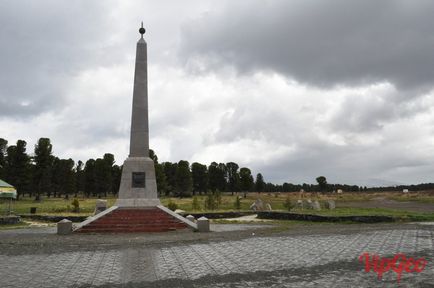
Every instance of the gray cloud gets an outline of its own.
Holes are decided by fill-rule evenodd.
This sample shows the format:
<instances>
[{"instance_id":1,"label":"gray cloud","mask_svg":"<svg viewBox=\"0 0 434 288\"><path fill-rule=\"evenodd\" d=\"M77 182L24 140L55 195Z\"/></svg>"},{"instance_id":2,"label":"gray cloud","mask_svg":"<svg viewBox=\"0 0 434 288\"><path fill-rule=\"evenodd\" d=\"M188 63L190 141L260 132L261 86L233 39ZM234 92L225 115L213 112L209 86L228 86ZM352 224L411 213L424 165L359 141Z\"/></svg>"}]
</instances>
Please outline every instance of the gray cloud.
<instances>
[{"instance_id":1,"label":"gray cloud","mask_svg":"<svg viewBox=\"0 0 434 288\"><path fill-rule=\"evenodd\" d=\"M317 86L344 85L358 85L367 83L388 81L400 88L422 89L433 86L434 72L434 61L432 28L434 24L434 1L377 1L373 0L359 1L336 0L324 1L301 1L242 1L235 5L231 2L219 10L213 11L185 24L182 31L182 39L179 57L191 68L213 70L229 65L235 66L240 73L271 69L302 82Z\"/></svg>"},{"instance_id":2,"label":"gray cloud","mask_svg":"<svg viewBox=\"0 0 434 288\"><path fill-rule=\"evenodd\" d=\"M399 119L408 119L422 113L426 112L431 108L423 103L423 96L416 98L408 97L408 100L404 100L403 93L395 90L386 92L378 91L374 91L369 95L347 95L337 111L333 115L330 120L330 130L347 132L360 133L370 132L380 130L387 124L395 121Z\"/></svg>"},{"instance_id":3,"label":"gray cloud","mask_svg":"<svg viewBox=\"0 0 434 288\"><path fill-rule=\"evenodd\" d=\"M429 182L432 177L434 148L430 137L434 121L432 110L434 99L432 80L434 72L431 29L434 3L419 1L266 1L143 1L47 1L0 1L0 124L2 137L13 143L18 139L27 139L30 148L41 136L52 138L56 156L78 160L99 157L106 152L114 153L119 164L128 155L128 147L135 45L138 38L137 26L142 19L147 27L151 145L162 161L176 162L183 159L205 163L234 161L264 175L267 181L276 182L313 183L318 175L325 175L330 182L364 183Z\"/></svg>"},{"instance_id":4,"label":"gray cloud","mask_svg":"<svg viewBox=\"0 0 434 288\"><path fill-rule=\"evenodd\" d=\"M12 6L10 1L1 1L0 6L0 39L5 39L0 49L0 62L3 66L0 70L0 106L7 108L2 110L2 116L21 118L30 116L60 108L65 102L65 96L72 77L76 75L83 69L101 63L109 44L102 39L107 32L108 16L108 7L103 3L92 1L24 1L14 2ZM116 61L116 49L112 49L109 59L104 59L108 66Z\"/></svg>"}]
</instances>

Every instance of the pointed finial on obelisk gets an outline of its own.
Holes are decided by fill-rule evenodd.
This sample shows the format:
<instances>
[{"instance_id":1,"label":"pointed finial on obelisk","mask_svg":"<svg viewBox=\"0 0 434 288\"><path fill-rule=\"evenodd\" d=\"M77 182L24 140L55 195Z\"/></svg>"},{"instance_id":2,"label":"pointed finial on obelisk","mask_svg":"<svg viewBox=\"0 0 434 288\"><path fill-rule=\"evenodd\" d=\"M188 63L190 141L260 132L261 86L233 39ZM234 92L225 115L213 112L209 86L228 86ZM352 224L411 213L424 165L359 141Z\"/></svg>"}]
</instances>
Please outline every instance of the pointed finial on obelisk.
<instances>
[{"instance_id":1,"label":"pointed finial on obelisk","mask_svg":"<svg viewBox=\"0 0 434 288\"><path fill-rule=\"evenodd\" d=\"M144 27L143 26L143 20L141 23L141 29L140 27L139 32L141 35L142 40L143 38L143 33L144 35L146 31Z\"/></svg>"}]
</instances>

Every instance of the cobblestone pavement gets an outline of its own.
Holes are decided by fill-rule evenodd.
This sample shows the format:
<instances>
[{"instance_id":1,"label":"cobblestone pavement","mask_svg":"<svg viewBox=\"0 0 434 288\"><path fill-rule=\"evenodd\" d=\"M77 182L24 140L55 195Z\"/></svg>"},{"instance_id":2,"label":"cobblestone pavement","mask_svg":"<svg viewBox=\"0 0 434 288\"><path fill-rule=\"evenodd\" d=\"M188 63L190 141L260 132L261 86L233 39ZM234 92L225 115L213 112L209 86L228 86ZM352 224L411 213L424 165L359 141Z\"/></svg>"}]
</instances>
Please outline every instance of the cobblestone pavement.
<instances>
[{"instance_id":1,"label":"cobblestone pavement","mask_svg":"<svg viewBox=\"0 0 434 288\"><path fill-rule=\"evenodd\" d=\"M252 236L243 239L235 240L211 241L174 245L159 244L111 247L105 249L59 253L26 254L8 255L0 250L0 287L268 287L434 287L434 229L418 226L420 228L381 230L352 233L342 233L319 235L272 235L265 237ZM404 253L409 257L424 258L429 262L422 273L404 273L398 285L395 273L390 271L385 273L380 281L374 272L367 273L363 271L363 266L357 259L362 252L376 253L384 257L392 257L397 253Z\"/></svg>"}]
</instances>

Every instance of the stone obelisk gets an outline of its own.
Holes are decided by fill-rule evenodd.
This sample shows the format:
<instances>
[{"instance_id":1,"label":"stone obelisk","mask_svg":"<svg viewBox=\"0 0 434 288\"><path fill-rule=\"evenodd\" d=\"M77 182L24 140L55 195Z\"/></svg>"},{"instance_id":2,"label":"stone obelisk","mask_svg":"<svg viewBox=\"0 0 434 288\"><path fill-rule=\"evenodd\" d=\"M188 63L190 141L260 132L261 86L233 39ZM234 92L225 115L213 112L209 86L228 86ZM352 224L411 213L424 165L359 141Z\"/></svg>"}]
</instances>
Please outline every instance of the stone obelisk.
<instances>
[{"instance_id":1,"label":"stone obelisk","mask_svg":"<svg viewBox=\"0 0 434 288\"><path fill-rule=\"evenodd\" d=\"M130 146L130 153L123 166L121 181L117 202L109 208L87 219L75 227L74 233L123 233L156 232L170 231L189 228L195 230L199 229L197 224L175 213L161 204L158 198L154 162L149 156L149 134L148 111L147 66L147 45L143 37L145 30L142 26L139 30L141 37L137 43L135 69L131 125Z\"/></svg>"},{"instance_id":2,"label":"stone obelisk","mask_svg":"<svg viewBox=\"0 0 434 288\"><path fill-rule=\"evenodd\" d=\"M156 181L154 164L153 160L149 157L149 133L148 110L147 64L147 44L143 37L145 30L142 22L142 26L139 30L141 37L137 43L133 95L131 124L130 141L130 150L129 157L124 161L120 187L117 201L115 205L119 207L146 207L160 205L160 202L158 198Z\"/></svg>"}]
</instances>

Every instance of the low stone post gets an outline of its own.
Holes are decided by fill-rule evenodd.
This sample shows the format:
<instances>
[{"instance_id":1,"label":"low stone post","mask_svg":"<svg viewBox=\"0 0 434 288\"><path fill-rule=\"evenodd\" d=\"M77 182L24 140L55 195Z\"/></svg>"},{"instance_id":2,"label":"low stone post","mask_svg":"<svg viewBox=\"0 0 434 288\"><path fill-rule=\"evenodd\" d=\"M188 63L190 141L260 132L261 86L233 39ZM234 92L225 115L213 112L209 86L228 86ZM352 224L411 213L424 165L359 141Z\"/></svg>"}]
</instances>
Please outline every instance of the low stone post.
<instances>
[{"instance_id":1,"label":"low stone post","mask_svg":"<svg viewBox=\"0 0 434 288\"><path fill-rule=\"evenodd\" d=\"M194 223L195 221L195 217L191 215L187 215L189 216L186 216L186 219Z\"/></svg>"},{"instance_id":2,"label":"low stone post","mask_svg":"<svg viewBox=\"0 0 434 288\"><path fill-rule=\"evenodd\" d=\"M197 220L197 224L198 232L208 232L210 231L210 227L209 220L205 217L201 217Z\"/></svg>"},{"instance_id":3,"label":"low stone post","mask_svg":"<svg viewBox=\"0 0 434 288\"><path fill-rule=\"evenodd\" d=\"M101 212L107 209L107 200L103 200L99 199L96 201L94 215L96 215Z\"/></svg>"},{"instance_id":4,"label":"low stone post","mask_svg":"<svg viewBox=\"0 0 434 288\"><path fill-rule=\"evenodd\" d=\"M57 223L57 234L60 235L67 235L72 233L72 221L65 219L63 219Z\"/></svg>"}]
</instances>

